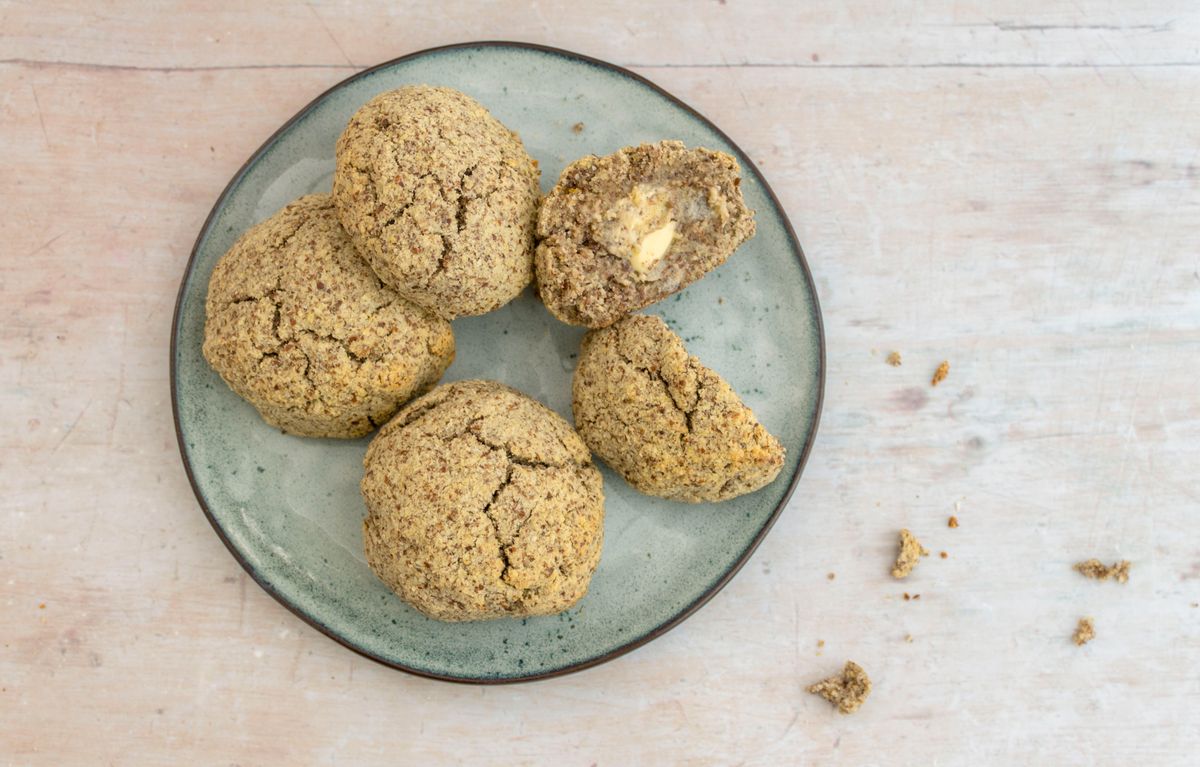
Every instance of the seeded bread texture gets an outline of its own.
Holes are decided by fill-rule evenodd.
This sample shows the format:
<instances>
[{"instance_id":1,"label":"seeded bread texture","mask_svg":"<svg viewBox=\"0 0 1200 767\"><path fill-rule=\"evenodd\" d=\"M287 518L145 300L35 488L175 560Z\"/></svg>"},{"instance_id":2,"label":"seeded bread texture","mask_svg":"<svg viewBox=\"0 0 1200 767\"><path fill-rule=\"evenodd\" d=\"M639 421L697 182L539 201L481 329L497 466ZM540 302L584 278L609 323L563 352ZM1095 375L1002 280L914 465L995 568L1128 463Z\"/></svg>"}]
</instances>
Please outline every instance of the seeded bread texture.
<instances>
[{"instance_id":1,"label":"seeded bread texture","mask_svg":"<svg viewBox=\"0 0 1200 767\"><path fill-rule=\"evenodd\" d=\"M453 359L455 347L450 324L407 302L383 285L357 252L339 224L328 194L302 197L245 233L215 266L208 287L203 355L232 389L256 407L267 422L287 432L305 436L353 438L364 435L391 417L404 402L433 386Z\"/></svg>"},{"instance_id":2,"label":"seeded bread texture","mask_svg":"<svg viewBox=\"0 0 1200 767\"><path fill-rule=\"evenodd\" d=\"M405 87L378 95L356 112L337 142L333 195L342 224L381 279L406 298L446 318L490 312L514 298L531 282L534 226L539 193L539 172L517 135L506 128L475 100L453 89L420 85Z\"/></svg>"},{"instance_id":3,"label":"seeded bread texture","mask_svg":"<svg viewBox=\"0 0 1200 767\"><path fill-rule=\"evenodd\" d=\"M585 593L599 559L602 544L604 505L601 476L584 444L566 421L539 403L506 386L491 381L464 381L442 385L404 409L375 436L367 451L361 490L369 513L364 524L364 543L368 565L385 584L423 613L439 620L458 621L558 613L576 603Z\"/></svg>"},{"instance_id":4,"label":"seeded bread texture","mask_svg":"<svg viewBox=\"0 0 1200 767\"><path fill-rule=\"evenodd\" d=\"M606 329L591 331L585 336L573 382L573 408L576 427L591 450L641 492L675 500L694 502L726 500L758 489L775 480L783 466L785 449L761 424L722 378L687 353L682 342L658 316L634 315Z\"/></svg>"},{"instance_id":5,"label":"seeded bread texture","mask_svg":"<svg viewBox=\"0 0 1200 767\"><path fill-rule=\"evenodd\" d=\"M689 149L676 140L622 149L606 157L586 156L567 167L542 205L538 220L538 246L535 260L538 289L543 302L557 318L567 323L595 328L606 327L629 314L681 290L721 264L755 231L753 215L742 200L738 162L728 154L701 148Z\"/></svg>"}]
</instances>

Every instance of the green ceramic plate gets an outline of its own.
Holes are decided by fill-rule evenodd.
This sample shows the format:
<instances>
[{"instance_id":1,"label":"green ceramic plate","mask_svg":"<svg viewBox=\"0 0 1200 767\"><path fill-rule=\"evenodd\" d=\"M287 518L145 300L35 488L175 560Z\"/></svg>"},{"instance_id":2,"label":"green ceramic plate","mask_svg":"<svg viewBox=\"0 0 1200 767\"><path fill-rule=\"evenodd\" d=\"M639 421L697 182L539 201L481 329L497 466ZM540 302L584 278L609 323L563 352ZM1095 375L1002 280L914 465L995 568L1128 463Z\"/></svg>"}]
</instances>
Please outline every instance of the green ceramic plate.
<instances>
[{"instance_id":1,"label":"green ceramic plate","mask_svg":"<svg viewBox=\"0 0 1200 767\"><path fill-rule=\"evenodd\" d=\"M477 682L528 680L577 670L611 659L665 633L714 595L743 565L780 513L798 480L817 428L824 381L823 334L815 289L794 231L754 163L711 123L670 95L631 72L569 52L514 43L474 43L419 52L357 74L329 90L284 125L253 155L221 195L197 239L178 297L171 350L173 403L182 457L201 506L230 551L264 589L307 622L357 652L399 669L442 679ZM777 482L756 493L720 505L688 505L642 496L605 468L606 515L604 552L589 592L577 606L559 616L460 624L434 622L407 606L371 575L361 551L361 461L368 441L313 440L287 436L268 426L220 381L201 356L206 288L213 265L242 232L302 194L330 190L335 140L352 113L376 93L414 82L454 87L474 96L520 136L543 170L542 187L548 191L566 163L588 153L606 154L628 145L671 138L732 153L742 162L744 198L757 213L758 233L723 266L687 290L647 310L661 314L701 360L725 377L787 448L787 463ZM582 330L559 323L528 292L496 313L454 321L458 357L444 379L490 378L515 386L570 419L570 382Z\"/></svg>"}]
</instances>

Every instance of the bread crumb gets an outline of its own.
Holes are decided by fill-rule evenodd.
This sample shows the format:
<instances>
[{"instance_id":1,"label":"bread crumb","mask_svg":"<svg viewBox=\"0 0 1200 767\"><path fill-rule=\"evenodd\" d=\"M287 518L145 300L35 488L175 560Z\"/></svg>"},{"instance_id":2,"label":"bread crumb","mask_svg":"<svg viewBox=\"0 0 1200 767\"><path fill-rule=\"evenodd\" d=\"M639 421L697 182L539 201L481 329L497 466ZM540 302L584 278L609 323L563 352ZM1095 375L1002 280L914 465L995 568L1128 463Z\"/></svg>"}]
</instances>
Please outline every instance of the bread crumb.
<instances>
[{"instance_id":1,"label":"bread crumb","mask_svg":"<svg viewBox=\"0 0 1200 767\"><path fill-rule=\"evenodd\" d=\"M936 370L931 380L931 385L936 386L948 377L949 365L948 361L942 361Z\"/></svg>"},{"instance_id":2,"label":"bread crumb","mask_svg":"<svg viewBox=\"0 0 1200 767\"><path fill-rule=\"evenodd\" d=\"M1131 564L1127 559L1119 561L1110 566L1106 566L1097 559L1093 558L1074 565L1074 569L1086 577L1098 580L1107 580L1111 577L1120 583L1127 583Z\"/></svg>"},{"instance_id":3,"label":"bread crumb","mask_svg":"<svg viewBox=\"0 0 1200 767\"><path fill-rule=\"evenodd\" d=\"M941 551L939 554L940 558L945 559L949 558L948 557L948 553L945 551Z\"/></svg>"},{"instance_id":4,"label":"bread crumb","mask_svg":"<svg viewBox=\"0 0 1200 767\"><path fill-rule=\"evenodd\" d=\"M948 527L955 528L959 527L959 522L956 516L951 515L948 520Z\"/></svg>"},{"instance_id":5,"label":"bread crumb","mask_svg":"<svg viewBox=\"0 0 1200 767\"><path fill-rule=\"evenodd\" d=\"M822 640L818 640L817 643L817 647L820 648L824 647L826 641Z\"/></svg>"},{"instance_id":6,"label":"bread crumb","mask_svg":"<svg viewBox=\"0 0 1200 767\"><path fill-rule=\"evenodd\" d=\"M907 634L905 638L905 642L907 643L911 643L915 640L911 634Z\"/></svg>"},{"instance_id":7,"label":"bread crumb","mask_svg":"<svg viewBox=\"0 0 1200 767\"><path fill-rule=\"evenodd\" d=\"M887 364L894 367L899 367L902 363L902 359L900 353L896 351L891 351L886 358Z\"/></svg>"},{"instance_id":8,"label":"bread crumb","mask_svg":"<svg viewBox=\"0 0 1200 767\"><path fill-rule=\"evenodd\" d=\"M1089 617L1079 619L1077 627L1073 636L1073 641L1077 646L1081 646L1095 638L1095 632L1093 620Z\"/></svg>"},{"instance_id":9,"label":"bread crumb","mask_svg":"<svg viewBox=\"0 0 1200 767\"><path fill-rule=\"evenodd\" d=\"M903 598L905 601L909 601L911 599L911 595L907 592L903 592Z\"/></svg>"},{"instance_id":10,"label":"bread crumb","mask_svg":"<svg viewBox=\"0 0 1200 767\"><path fill-rule=\"evenodd\" d=\"M869 695L871 688L870 679L862 668L852 661L847 661L841 673L808 687L808 692L819 695L832 704L843 714L849 714L857 711Z\"/></svg>"},{"instance_id":11,"label":"bread crumb","mask_svg":"<svg viewBox=\"0 0 1200 767\"><path fill-rule=\"evenodd\" d=\"M584 122L578 122L573 125L571 129L573 133L577 134L582 133L585 127Z\"/></svg>"},{"instance_id":12,"label":"bread crumb","mask_svg":"<svg viewBox=\"0 0 1200 767\"><path fill-rule=\"evenodd\" d=\"M832 581L836 578L836 574L833 572L829 572L826 576L828 580Z\"/></svg>"},{"instance_id":13,"label":"bread crumb","mask_svg":"<svg viewBox=\"0 0 1200 767\"><path fill-rule=\"evenodd\" d=\"M42 602L43 603L39 603L38 608L43 610L46 609L46 603Z\"/></svg>"},{"instance_id":14,"label":"bread crumb","mask_svg":"<svg viewBox=\"0 0 1200 767\"><path fill-rule=\"evenodd\" d=\"M725 299L723 297L719 297L718 300L718 304L722 305L725 303Z\"/></svg>"},{"instance_id":15,"label":"bread crumb","mask_svg":"<svg viewBox=\"0 0 1200 767\"><path fill-rule=\"evenodd\" d=\"M902 579L908 576L919 561L920 556L928 556L929 552L922 546L917 538L907 529L901 529L900 534L900 549L894 566L891 573L894 578Z\"/></svg>"}]
</instances>

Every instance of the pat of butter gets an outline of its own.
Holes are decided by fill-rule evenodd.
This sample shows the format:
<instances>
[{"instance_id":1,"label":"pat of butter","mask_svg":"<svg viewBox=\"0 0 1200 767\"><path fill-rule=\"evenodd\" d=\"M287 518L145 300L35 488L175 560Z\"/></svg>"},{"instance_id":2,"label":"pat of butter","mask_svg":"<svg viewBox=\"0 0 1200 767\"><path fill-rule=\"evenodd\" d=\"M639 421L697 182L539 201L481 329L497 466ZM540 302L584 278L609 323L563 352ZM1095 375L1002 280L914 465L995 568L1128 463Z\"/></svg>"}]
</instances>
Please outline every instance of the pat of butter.
<instances>
[{"instance_id":1,"label":"pat of butter","mask_svg":"<svg viewBox=\"0 0 1200 767\"><path fill-rule=\"evenodd\" d=\"M634 248L630 258L630 264L637 275L644 278L664 257L672 242L676 231L676 222L670 220L668 223L644 236Z\"/></svg>"}]
</instances>

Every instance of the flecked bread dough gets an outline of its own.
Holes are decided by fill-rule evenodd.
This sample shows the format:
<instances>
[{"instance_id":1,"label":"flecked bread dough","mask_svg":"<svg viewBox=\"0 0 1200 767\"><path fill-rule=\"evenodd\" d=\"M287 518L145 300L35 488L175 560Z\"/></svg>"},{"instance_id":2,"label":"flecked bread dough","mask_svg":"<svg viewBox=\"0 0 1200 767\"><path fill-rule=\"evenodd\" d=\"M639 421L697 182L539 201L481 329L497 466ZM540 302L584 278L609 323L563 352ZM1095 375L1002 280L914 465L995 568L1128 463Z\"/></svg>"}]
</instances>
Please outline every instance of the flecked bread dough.
<instances>
[{"instance_id":1,"label":"flecked bread dough","mask_svg":"<svg viewBox=\"0 0 1200 767\"><path fill-rule=\"evenodd\" d=\"M535 260L538 290L544 304L560 321L595 328L606 327L625 316L681 290L721 264L756 231L752 212L746 207L741 194L738 162L728 154L701 148L688 149L678 140L625 148L605 157L586 156L567 167L542 205L538 219L538 244Z\"/></svg>"},{"instance_id":2,"label":"flecked bread dough","mask_svg":"<svg viewBox=\"0 0 1200 767\"><path fill-rule=\"evenodd\" d=\"M420 85L403 87L376 96L355 113L337 142L333 195L341 221L356 245L384 282L408 299L448 319L490 312L516 297L532 280L533 233L539 193L539 172L517 135L498 122L480 103L453 89Z\"/></svg>"},{"instance_id":3,"label":"flecked bread dough","mask_svg":"<svg viewBox=\"0 0 1200 767\"><path fill-rule=\"evenodd\" d=\"M602 550L604 505L601 476L583 442L566 421L549 409L508 386L488 381L462 381L442 385L404 409L378 433L367 450L361 490L369 513L364 523L364 547L369 566L385 584L420 611L438 620L459 621L560 613L584 596Z\"/></svg>"},{"instance_id":4,"label":"flecked bread dough","mask_svg":"<svg viewBox=\"0 0 1200 767\"><path fill-rule=\"evenodd\" d=\"M726 500L759 489L774 480L782 468L785 452L780 442L764 428L723 379L687 353L681 340L657 316L635 315L604 329L590 331L584 338L573 382L573 405L576 428L592 451L641 492L675 500L694 502Z\"/></svg>"},{"instance_id":5,"label":"flecked bread dough","mask_svg":"<svg viewBox=\"0 0 1200 767\"><path fill-rule=\"evenodd\" d=\"M287 432L304 436L352 438L362 436L387 420L407 400L433 386L454 358L455 346L450 324L407 302L383 284L358 254L338 222L328 195L312 195L298 199L245 233L217 263L209 282L203 355L232 389L255 406L267 422Z\"/></svg>"}]
</instances>

